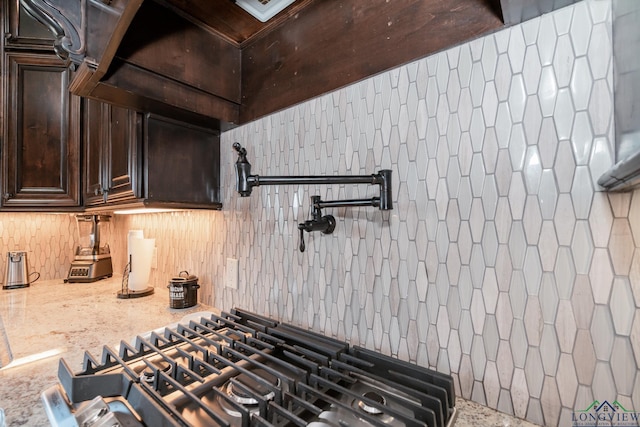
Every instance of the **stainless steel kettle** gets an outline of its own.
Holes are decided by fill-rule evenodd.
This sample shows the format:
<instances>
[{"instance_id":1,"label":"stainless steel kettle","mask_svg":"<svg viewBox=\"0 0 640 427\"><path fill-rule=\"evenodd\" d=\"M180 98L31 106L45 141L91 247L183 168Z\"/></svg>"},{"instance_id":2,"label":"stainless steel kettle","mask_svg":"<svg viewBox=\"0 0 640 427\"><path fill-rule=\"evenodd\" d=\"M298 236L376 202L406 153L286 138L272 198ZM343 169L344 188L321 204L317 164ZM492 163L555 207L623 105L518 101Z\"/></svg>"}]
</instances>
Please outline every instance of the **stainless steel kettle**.
<instances>
[{"instance_id":1,"label":"stainless steel kettle","mask_svg":"<svg viewBox=\"0 0 640 427\"><path fill-rule=\"evenodd\" d=\"M27 287L32 283L39 279L40 273L36 272L29 274L26 251L11 251L7 253L7 262L5 272L5 279L3 285L3 289L10 289ZM28 281L32 275L38 275L32 281Z\"/></svg>"}]
</instances>

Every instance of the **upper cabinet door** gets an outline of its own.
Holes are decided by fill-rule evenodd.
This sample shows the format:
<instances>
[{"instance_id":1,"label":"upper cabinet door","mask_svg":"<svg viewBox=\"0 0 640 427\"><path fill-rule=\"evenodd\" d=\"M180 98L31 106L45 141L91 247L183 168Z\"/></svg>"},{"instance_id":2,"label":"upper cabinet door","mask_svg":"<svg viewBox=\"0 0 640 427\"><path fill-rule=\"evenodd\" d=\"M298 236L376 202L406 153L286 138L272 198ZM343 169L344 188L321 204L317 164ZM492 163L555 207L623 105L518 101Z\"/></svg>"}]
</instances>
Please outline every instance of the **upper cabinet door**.
<instances>
[{"instance_id":1,"label":"upper cabinet door","mask_svg":"<svg viewBox=\"0 0 640 427\"><path fill-rule=\"evenodd\" d=\"M130 110L110 105L96 100L84 99L84 176L84 206L91 206L140 197L141 180L140 149L142 141L142 115Z\"/></svg>"},{"instance_id":2,"label":"upper cabinet door","mask_svg":"<svg viewBox=\"0 0 640 427\"><path fill-rule=\"evenodd\" d=\"M135 112L135 111L114 106L108 106L108 115L106 142L106 153L105 182L108 202L141 197L141 162L140 149L142 142L142 115Z\"/></svg>"},{"instance_id":3,"label":"upper cabinet door","mask_svg":"<svg viewBox=\"0 0 640 427\"><path fill-rule=\"evenodd\" d=\"M26 208L47 209L80 206L79 156L80 142L80 98L70 94L68 87L70 79L68 65L53 54L4 53L5 92L4 115L5 119L2 167L2 208Z\"/></svg>"},{"instance_id":4,"label":"upper cabinet door","mask_svg":"<svg viewBox=\"0 0 640 427\"><path fill-rule=\"evenodd\" d=\"M107 106L99 101L86 98L82 100L83 114L83 146L84 152L83 167L84 165L83 176L84 202L85 206L90 206L104 203L105 158L105 150L104 145L106 128L105 127Z\"/></svg>"}]
</instances>

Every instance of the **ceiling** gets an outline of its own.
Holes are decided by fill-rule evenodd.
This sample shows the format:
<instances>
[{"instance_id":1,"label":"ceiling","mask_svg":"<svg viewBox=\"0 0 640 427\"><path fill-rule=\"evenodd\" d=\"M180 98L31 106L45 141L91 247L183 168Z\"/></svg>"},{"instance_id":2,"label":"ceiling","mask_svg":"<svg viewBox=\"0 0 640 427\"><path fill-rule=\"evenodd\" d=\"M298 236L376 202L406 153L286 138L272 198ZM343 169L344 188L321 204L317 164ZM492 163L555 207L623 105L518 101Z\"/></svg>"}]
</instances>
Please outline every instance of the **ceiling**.
<instances>
[{"instance_id":1,"label":"ceiling","mask_svg":"<svg viewBox=\"0 0 640 427\"><path fill-rule=\"evenodd\" d=\"M298 0L271 19L264 23L255 18L243 9L236 5L234 0L163 0L161 3L194 22L198 22L229 42L241 48L249 44L254 40L274 29L303 10L316 0Z\"/></svg>"}]
</instances>

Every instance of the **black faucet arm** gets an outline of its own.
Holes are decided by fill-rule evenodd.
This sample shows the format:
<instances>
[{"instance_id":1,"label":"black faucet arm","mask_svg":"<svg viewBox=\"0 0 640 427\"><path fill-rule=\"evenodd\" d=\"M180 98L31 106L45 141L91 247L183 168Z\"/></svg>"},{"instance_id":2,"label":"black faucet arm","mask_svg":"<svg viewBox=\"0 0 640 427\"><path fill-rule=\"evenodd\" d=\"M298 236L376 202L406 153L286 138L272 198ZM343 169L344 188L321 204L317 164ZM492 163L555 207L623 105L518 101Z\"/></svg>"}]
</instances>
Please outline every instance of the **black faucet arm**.
<instances>
[{"instance_id":1,"label":"black faucet arm","mask_svg":"<svg viewBox=\"0 0 640 427\"><path fill-rule=\"evenodd\" d=\"M392 171L388 169L380 170L377 174L369 175L323 176L267 176L251 175L251 165L247 159L247 151L238 142L234 142L233 147L238 154L238 159L235 164L236 172L236 188L242 197L246 197L250 195L253 187L264 185L325 185L348 184L367 184L379 186L380 195L375 204L366 204L369 206L375 206L382 210L389 210L393 209L392 195Z\"/></svg>"}]
</instances>

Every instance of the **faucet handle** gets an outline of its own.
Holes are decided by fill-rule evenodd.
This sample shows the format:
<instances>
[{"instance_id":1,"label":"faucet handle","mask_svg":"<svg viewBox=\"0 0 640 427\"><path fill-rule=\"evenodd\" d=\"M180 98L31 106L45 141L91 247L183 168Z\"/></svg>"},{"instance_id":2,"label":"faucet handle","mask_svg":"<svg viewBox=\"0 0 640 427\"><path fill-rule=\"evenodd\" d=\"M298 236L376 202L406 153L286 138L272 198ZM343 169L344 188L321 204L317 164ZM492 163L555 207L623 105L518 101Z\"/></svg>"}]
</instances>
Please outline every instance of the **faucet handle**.
<instances>
[{"instance_id":1,"label":"faucet handle","mask_svg":"<svg viewBox=\"0 0 640 427\"><path fill-rule=\"evenodd\" d=\"M241 146L240 143L236 142L233 144L233 148L237 151L240 156L246 156L247 152L246 149Z\"/></svg>"},{"instance_id":2,"label":"faucet handle","mask_svg":"<svg viewBox=\"0 0 640 427\"><path fill-rule=\"evenodd\" d=\"M299 247L301 252L304 252L306 247L304 241L304 232L320 231L324 234L330 234L334 231L336 224L336 220L332 215L328 215L320 216L321 214L318 208L318 212L314 214L314 218L298 224L298 228L300 231L300 245Z\"/></svg>"},{"instance_id":3,"label":"faucet handle","mask_svg":"<svg viewBox=\"0 0 640 427\"><path fill-rule=\"evenodd\" d=\"M300 236L300 241L299 248L300 252L304 252L306 248L304 240L305 223L302 223L298 225Z\"/></svg>"}]
</instances>

